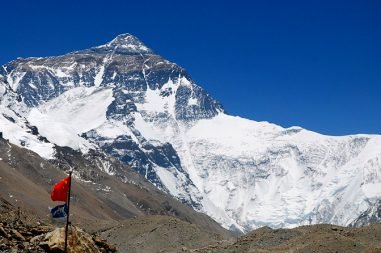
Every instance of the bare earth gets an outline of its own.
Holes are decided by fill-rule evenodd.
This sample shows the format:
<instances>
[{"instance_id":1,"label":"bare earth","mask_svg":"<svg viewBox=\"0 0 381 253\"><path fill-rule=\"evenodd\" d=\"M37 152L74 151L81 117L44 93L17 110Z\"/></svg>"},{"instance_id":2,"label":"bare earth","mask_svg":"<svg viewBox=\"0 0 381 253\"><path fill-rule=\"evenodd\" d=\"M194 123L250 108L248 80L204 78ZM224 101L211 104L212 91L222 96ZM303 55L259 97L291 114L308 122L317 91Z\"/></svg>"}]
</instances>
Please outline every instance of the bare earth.
<instances>
[{"instance_id":1,"label":"bare earth","mask_svg":"<svg viewBox=\"0 0 381 253\"><path fill-rule=\"evenodd\" d=\"M334 253L344 253L365 252L370 253L381 252L381 224L380 223L360 228L346 228L327 224L320 225L304 226L292 229L281 229L273 230L269 228L261 228L239 238L233 243L228 245L218 244L204 248L192 251L190 252L207 253L222 253L276 252L302 252L311 253L315 252Z\"/></svg>"}]
</instances>

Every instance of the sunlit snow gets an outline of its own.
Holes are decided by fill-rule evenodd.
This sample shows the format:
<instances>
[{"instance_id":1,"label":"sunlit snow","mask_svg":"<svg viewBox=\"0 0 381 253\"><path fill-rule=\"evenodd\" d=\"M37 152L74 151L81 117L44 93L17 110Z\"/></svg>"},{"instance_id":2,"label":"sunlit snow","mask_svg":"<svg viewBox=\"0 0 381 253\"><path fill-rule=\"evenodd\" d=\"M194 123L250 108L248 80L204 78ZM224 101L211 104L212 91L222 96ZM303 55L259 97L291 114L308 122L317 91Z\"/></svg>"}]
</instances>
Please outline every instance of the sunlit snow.
<instances>
[{"instance_id":1,"label":"sunlit snow","mask_svg":"<svg viewBox=\"0 0 381 253\"><path fill-rule=\"evenodd\" d=\"M86 140L80 137L79 135L102 125L106 120L106 114L108 106L113 100L112 89L97 89L94 87L76 87L64 93L59 97L54 99L38 107L31 110L28 119L32 124L37 126L41 134L45 136L51 141L61 146L67 146L87 152L93 145Z\"/></svg>"}]
</instances>

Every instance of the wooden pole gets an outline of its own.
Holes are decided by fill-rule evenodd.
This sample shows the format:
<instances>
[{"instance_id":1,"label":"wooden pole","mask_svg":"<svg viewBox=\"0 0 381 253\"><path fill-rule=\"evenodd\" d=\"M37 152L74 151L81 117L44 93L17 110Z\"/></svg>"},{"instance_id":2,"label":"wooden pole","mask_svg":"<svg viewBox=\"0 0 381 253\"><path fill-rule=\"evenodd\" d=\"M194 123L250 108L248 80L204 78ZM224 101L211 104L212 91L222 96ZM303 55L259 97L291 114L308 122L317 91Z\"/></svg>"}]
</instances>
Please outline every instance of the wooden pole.
<instances>
[{"instance_id":1,"label":"wooden pole","mask_svg":"<svg viewBox=\"0 0 381 253\"><path fill-rule=\"evenodd\" d=\"M67 218L65 232L65 241L64 252L67 253L67 243L68 233L69 219L70 201L71 185L71 179L72 171L70 171L69 174L69 184L67 198Z\"/></svg>"}]
</instances>

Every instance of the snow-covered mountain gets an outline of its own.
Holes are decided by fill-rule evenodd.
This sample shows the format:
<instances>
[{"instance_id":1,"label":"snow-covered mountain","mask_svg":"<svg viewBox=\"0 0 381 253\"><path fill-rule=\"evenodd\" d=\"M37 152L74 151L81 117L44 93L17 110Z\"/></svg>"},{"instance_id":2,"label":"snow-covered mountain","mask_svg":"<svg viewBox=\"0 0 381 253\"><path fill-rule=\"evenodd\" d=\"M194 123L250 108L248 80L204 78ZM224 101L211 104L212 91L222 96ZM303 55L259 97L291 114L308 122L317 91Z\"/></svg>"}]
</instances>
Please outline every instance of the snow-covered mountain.
<instances>
[{"instance_id":1,"label":"snow-covered mountain","mask_svg":"<svg viewBox=\"0 0 381 253\"><path fill-rule=\"evenodd\" d=\"M129 34L123 34L104 45L55 57L18 59L0 67L2 96L0 122L0 131L15 144L27 146L46 158L54 158L53 144L70 147L86 153L90 150L100 149L131 166L155 185L198 210L206 213L227 228L243 231L266 225L274 227L289 227L310 223L332 223L342 225L353 224L372 210L379 210L381 194L381 135L358 135L338 137L326 136L297 127L285 128L266 122L257 122L226 114L221 104L193 81L184 69L156 54L135 37ZM22 138L26 125L37 127L39 136ZM20 116L12 116L19 123L22 133L9 126L11 110ZM6 100L5 89L13 96ZM43 135L49 142L39 142Z\"/></svg>"}]
</instances>

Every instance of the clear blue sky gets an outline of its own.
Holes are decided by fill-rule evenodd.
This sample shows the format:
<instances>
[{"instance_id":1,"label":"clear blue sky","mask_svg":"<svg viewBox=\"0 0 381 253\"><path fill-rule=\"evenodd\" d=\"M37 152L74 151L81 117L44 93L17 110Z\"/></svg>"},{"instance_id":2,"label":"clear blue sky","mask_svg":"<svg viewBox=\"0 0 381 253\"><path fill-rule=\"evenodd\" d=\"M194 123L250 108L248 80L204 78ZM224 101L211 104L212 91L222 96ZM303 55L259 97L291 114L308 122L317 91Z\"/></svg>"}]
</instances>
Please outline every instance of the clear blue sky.
<instances>
[{"instance_id":1,"label":"clear blue sky","mask_svg":"<svg viewBox=\"0 0 381 253\"><path fill-rule=\"evenodd\" d=\"M221 102L229 113L260 121L266 120L286 127L296 125L330 135L341 135L353 133L381 133L381 1L376 0L318 1L283 1L260 0L246 1L196 1L153 1L28 1L8 1L1 3L0 65L18 57L58 55L107 42L118 34L127 32L135 35L160 55L186 68L195 81Z\"/></svg>"}]
</instances>

